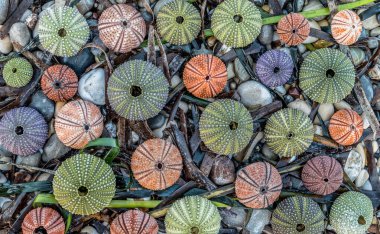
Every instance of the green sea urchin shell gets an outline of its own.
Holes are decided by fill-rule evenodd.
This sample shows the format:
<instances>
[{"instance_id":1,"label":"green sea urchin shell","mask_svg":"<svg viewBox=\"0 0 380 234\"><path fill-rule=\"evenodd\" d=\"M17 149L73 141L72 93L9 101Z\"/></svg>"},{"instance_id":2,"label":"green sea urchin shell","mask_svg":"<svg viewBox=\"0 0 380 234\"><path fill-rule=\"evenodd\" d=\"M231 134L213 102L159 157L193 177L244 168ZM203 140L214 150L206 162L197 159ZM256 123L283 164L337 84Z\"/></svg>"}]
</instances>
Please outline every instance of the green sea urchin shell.
<instances>
[{"instance_id":1,"label":"green sea urchin shell","mask_svg":"<svg viewBox=\"0 0 380 234\"><path fill-rule=\"evenodd\" d=\"M115 111L120 115L130 120L144 120L152 117L158 114L165 105L168 95L169 85L162 71L151 63L140 60L131 60L119 66L111 76L108 82L108 96L110 104Z\"/></svg>"},{"instance_id":2,"label":"green sea urchin shell","mask_svg":"<svg viewBox=\"0 0 380 234\"><path fill-rule=\"evenodd\" d=\"M40 41L43 47L48 51L57 56L69 57L78 53L81 48L85 45L89 37L90 33L89 27L85 19L76 8L64 6L50 8L43 12L40 21L39 19L38 32Z\"/></svg>"},{"instance_id":3,"label":"green sea urchin shell","mask_svg":"<svg viewBox=\"0 0 380 234\"><path fill-rule=\"evenodd\" d=\"M279 204L273 213L271 222L274 234L320 234L324 229L324 216L318 204L309 198L298 196L294 196L296 197L291 197L284 200Z\"/></svg>"},{"instance_id":4,"label":"green sea urchin shell","mask_svg":"<svg viewBox=\"0 0 380 234\"><path fill-rule=\"evenodd\" d=\"M282 157L289 157L301 154L309 147L312 142L314 134L313 125L311 121L305 113L299 110L287 108L276 112L268 120L265 129L265 138L269 147L275 153Z\"/></svg>"},{"instance_id":5,"label":"green sea urchin shell","mask_svg":"<svg viewBox=\"0 0 380 234\"><path fill-rule=\"evenodd\" d=\"M100 211L110 203L115 193L115 185L116 187L115 177L110 166L101 159L92 155L86 154L77 154L68 159L63 162L56 172L53 181L53 194L60 205L65 209L74 214L86 215L93 214Z\"/></svg>"},{"instance_id":6,"label":"green sea urchin shell","mask_svg":"<svg viewBox=\"0 0 380 234\"><path fill-rule=\"evenodd\" d=\"M33 70L32 66L26 59L22 58L13 58L6 63L3 69L3 76L5 83L9 86L17 88L22 87L28 84L32 78L33 74Z\"/></svg>"},{"instance_id":7,"label":"green sea urchin shell","mask_svg":"<svg viewBox=\"0 0 380 234\"><path fill-rule=\"evenodd\" d=\"M253 124L251 115L245 107L240 103L236 101L227 99L219 100L212 103L207 106L201 116L199 125L200 137L207 147L212 151L216 153L225 155L240 152L249 142L253 134Z\"/></svg>"},{"instance_id":8,"label":"green sea urchin shell","mask_svg":"<svg viewBox=\"0 0 380 234\"><path fill-rule=\"evenodd\" d=\"M348 95L352 90L354 86L355 76L355 69L353 65L346 55L338 50L329 48L323 48L310 53L306 58L302 64L299 73L300 87L304 92L308 96L314 101L321 103L335 103L340 101Z\"/></svg>"},{"instance_id":9,"label":"green sea urchin shell","mask_svg":"<svg viewBox=\"0 0 380 234\"><path fill-rule=\"evenodd\" d=\"M184 0L175 0L168 3L161 8L157 16L157 24L158 30L163 39L173 44L177 45L181 45L189 43L194 40L199 33L201 28L201 19L199 11L192 5Z\"/></svg>"},{"instance_id":10,"label":"green sea urchin shell","mask_svg":"<svg viewBox=\"0 0 380 234\"><path fill-rule=\"evenodd\" d=\"M332 206L330 214L330 222L334 230L339 234L360 234L365 233L371 224L373 217L373 209L371 201L367 196L361 193L353 191L348 192L344 193L335 200Z\"/></svg>"},{"instance_id":11,"label":"green sea urchin shell","mask_svg":"<svg viewBox=\"0 0 380 234\"><path fill-rule=\"evenodd\" d=\"M166 233L171 234L188 234L192 233L207 234L215 234L219 232L220 227L221 217L216 207L208 200L199 196L188 196L176 201L169 209L165 218Z\"/></svg>"},{"instance_id":12,"label":"green sea urchin shell","mask_svg":"<svg viewBox=\"0 0 380 234\"><path fill-rule=\"evenodd\" d=\"M242 47L246 46L251 43L257 38L260 33L262 22L261 16L259 11L255 5L251 2L247 0L226 0L217 6L212 16L211 23L211 28L216 38L228 46L236 48L237 47Z\"/></svg>"}]
</instances>

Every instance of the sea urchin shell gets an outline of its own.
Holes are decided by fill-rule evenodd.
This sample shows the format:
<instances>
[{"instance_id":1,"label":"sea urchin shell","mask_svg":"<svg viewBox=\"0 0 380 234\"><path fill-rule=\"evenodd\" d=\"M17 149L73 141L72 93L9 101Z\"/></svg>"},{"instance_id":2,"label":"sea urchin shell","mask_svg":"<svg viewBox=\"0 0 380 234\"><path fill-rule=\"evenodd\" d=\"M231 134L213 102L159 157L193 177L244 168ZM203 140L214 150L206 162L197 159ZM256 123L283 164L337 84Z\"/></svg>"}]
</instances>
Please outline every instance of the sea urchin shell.
<instances>
[{"instance_id":1,"label":"sea urchin shell","mask_svg":"<svg viewBox=\"0 0 380 234\"><path fill-rule=\"evenodd\" d=\"M261 82L270 87L276 87L284 84L290 79L293 72L294 65L291 57L284 52L279 50L269 50L262 55L261 55L257 62L256 67L256 71L259 78Z\"/></svg>"},{"instance_id":2,"label":"sea urchin shell","mask_svg":"<svg viewBox=\"0 0 380 234\"><path fill-rule=\"evenodd\" d=\"M33 70L32 66L26 59L22 58L18 57L20 58L14 58L5 63L3 70L3 76L5 83L9 86L17 88L27 85L32 78L33 74Z\"/></svg>"},{"instance_id":3,"label":"sea urchin shell","mask_svg":"<svg viewBox=\"0 0 380 234\"><path fill-rule=\"evenodd\" d=\"M222 99L209 104L205 109L201 116L199 125L200 137L207 147L212 151L216 153L225 155L240 152L249 142L253 134L253 124L251 115L245 107L240 103L236 101L227 99Z\"/></svg>"},{"instance_id":4,"label":"sea urchin shell","mask_svg":"<svg viewBox=\"0 0 380 234\"><path fill-rule=\"evenodd\" d=\"M108 87L107 91L110 104L115 111L121 116L131 120L145 120L158 114L165 105L168 95L169 85L162 71L151 63L140 60L131 60L119 66L111 76L108 82Z\"/></svg>"},{"instance_id":5,"label":"sea urchin shell","mask_svg":"<svg viewBox=\"0 0 380 234\"><path fill-rule=\"evenodd\" d=\"M262 22L261 16L259 11L255 5L251 2L247 0L225 0L216 7L211 19L211 27L215 37L223 43L230 47L244 47L253 42L257 37L260 33Z\"/></svg>"},{"instance_id":6,"label":"sea urchin shell","mask_svg":"<svg viewBox=\"0 0 380 234\"><path fill-rule=\"evenodd\" d=\"M131 160L131 168L134 176L141 185L146 188L152 190L163 190L173 185L179 178L182 171L182 158L180 153L176 146L169 142L161 139L150 139L139 145L133 154Z\"/></svg>"},{"instance_id":7,"label":"sea urchin shell","mask_svg":"<svg viewBox=\"0 0 380 234\"><path fill-rule=\"evenodd\" d=\"M145 213L139 210L129 210L117 216L113 221L111 225L110 230L111 234L130 234L128 233L135 234L158 234L158 225L156 220L148 214Z\"/></svg>"},{"instance_id":8,"label":"sea urchin shell","mask_svg":"<svg viewBox=\"0 0 380 234\"><path fill-rule=\"evenodd\" d=\"M100 38L107 47L116 52L125 53L130 51L133 49L138 47L144 39L146 34L146 27L145 22L140 13L134 8L126 4L117 4L113 6L106 9L102 14L99 19L98 29Z\"/></svg>"},{"instance_id":9,"label":"sea urchin shell","mask_svg":"<svg viewBox=\"0 0 380 234\"><path fill-rule=\"evenodd\" d=\"M220 215L216 207L208 200L202 197L198 196L188 196L176 201L169 209L165 218L165 224L167 233L199 233L216 234L219 232L221 219Z\"/></svg>"},{"instance_id":10,"label":"sea urchin shell","mask_svg":"<svg viewBox=\"0 0 380 234\"><path fill-rule=\"evenodd\" d=\"M53 194L60 205L65 209L74 214L85 215L93 214L100 211L110 203L115 193L115 185L116 187L115 177L110 166L101 159L92 155L86 154L77 154L66 160L60 165L55 174L53 180Z\"/></svg>"},{"instance_id":11,"label":"sea urchin shell","mask_svg":"<svg viewBox=\"0 0 380 234\"><path fill-rule=\"evenodd\" d=\"M68 57L72 56L78 53L81 48L85 45L89 37L90 33L89 27L85 19L76 8L64 6L54 6L41 13L41 17L38 24L38 35L43 48L55 55L59 56Z\"/></svg>"},{"instance_id":12,"label":"sea urchin shell","mask_svg":"<svg viewBox=\"0 0 380 234\"><path fill-rule=\"evenodd\" d=\"M32 108L28 107L19 107L6 112L0 122L0 141L2 146L7 150L13 153L13 154L25 156L35 153L44 146L44 144L48 136L48 126L43 117L39 112Z\"/></svg>"},{"instance_id":13,"label":"sea urchin shell","mask_svg":"<svg viewBox=\"0 0 380 234\"><path fill-rule=\"evenodd\" d=\"M225 65L219 58L209 54L201 54L191 59L186 65L183 72L183 81L188 91L197 97L202 98L210 98L215 96L221 92L225 86L227 82L227 70Z\"/></svg>"},{"instance_id":14,"label":"sea urchin shell","mask_svg":"<svg viewBox=\"0 0 380 234\"><path fill-rule=\"evenodd\" d=\"M273 203L279 196L282 188L282 180L280 175L276 168L266 162L256 162L258 163L253 163L245 167L238 172L236 181L235 182L235 191L238 198L241 203L248 207L258 209L267 207Z\"/></svg>"},{"instance_id":15,"label":"sea urchin shell","mask_svg":"<svg viewBox=\"0 0 380 234\"><path fill-rule=\"evenodd\" d=\"M333 38L340 44L345 45L350 45L355 43L359 38L362 31L362 23L358 15L354 12L350 10L344 10L339 12L332 18L331 25L331 30Z\"/></svg>"},{"instance_id":16,"label":"sea urchin shell","mask_svg":"<svg viewBox=\"0 0 380 234\"><path fill-rule=\"evenodd\" d=\"M301 234L299 233L308 234L320 234L324 229L324 216L318 204L309 198L298 196L287 198L280 203L277 207L273 213L271 222L274 234Z\"/></svg>"},{"instance_id":17,"label":"sea urchin shell","mask_svg":"<svg viewBox=\"0 0 380 234\"><path fill-rule=\"evenodd\" d=\"M319 49L312 52L306 57L301 66L299 74L300 86L304 93L314 101L321 103L335 103L340 101L348 95L354 87L355 75L355 69L352 63L344 53L336 49L326 48Z\"/></svg>"},{"instance_id":18,"label":"sea urchin shell","mask_svg":"<svg viewBox=\"0 0 380 234\"><path fill-rule=\"evenodd\" d=\"M181 45L189 43L195 39L201 29L201 19L199 11L192 5L186 1L182 0L173 0L162 7L158 13L157 18L157 27L158 31L164 40L176 45Z\"/></svg>"},{"instance_id":19,"label":"sea urchin shell","mask_svg":"<svg viewBox=\"0 0 380 234\"><path fill-rule=\"evenodd\" d=\"M281 19L278 23L277 28L277 32L281 41L286 44L290 46L292 46L300 44L306 40L309 35L310 31L310 26L308 20L300 14L296 13L291 13L287 15L281 18Z\"/></svg>"},{"instance_id":20,"label":"sea urchin shell","mask_svg":"<svg viewBox=\"0 0 380 234\"><path fill-rule=\"evenodd\" d=\"M313 125L311 121L305 113L299 110L287 108L276 112L268 120L265 129L265 138L270 149L277 154L282 157L289 157L298 155L304 152L309 147L312 142L314 134Z\"/></svg>"},{"instance_id":21,"label":"sea urchin shell","mask_svg":"<svg viewBox=\"0 0 380 234\"><path fill-rule=\"evenodd\" d=\"M47 207L41 208L43 207L39 207L28 212L24 219L22 223L22 233L25 234L48 233L46 234L65 234L65 225L64 221L62 217L58 212L51 208Z\"/></svg>"},{"instance_id":22,"label":"sea urchin shell","mask_svg":"<svg viewBox=\"0 0 380 234\"><path fill-rule=\"evenodd\" d=\"M331 157L327 156L319 156L311 159L307 162L303 168L302 173L302 180L306 188L310 191L316 194L321 195L325 195L330 194L336 191L340 186L343 180L343 172L342 167L337 160Z\"/></svg>"},{"instance_id":23,"label":"sea urchin shell","mask_svg":"<svg viewBox=\"0 0 380 234\"><path fill-rule=\"evenodd\" d=\"M48 98L57 102L62 102L66 101L71 98L76 94L78 85L78 78L74 71L69 67L65 65L55 65L51 66L46 70L44 72L41 79L41 87L44 93Z\"/></svg>"},{"instance_id":24,"label":"sea urchin shell","mask_svg":"<svg viewBox=\"0 0 380 234\"><path fill-rule=\"evenodd\" d=\"M338 143L345 146L351 145L357 142L361 137L363 133L363 121L361 117L354 111L349 109L344 109L336 112L331 118L329 124L329 132L331 137Z\"/></svg>"},{"instance_id":25,"label":"sea urchin shell","mask_svg":"<svg viewBox=\"0 0 380 234\"><path fill-rule=\"evenodd\" d=\"M76 149L80 149L84 148L87 143L97 138L102 134L103 128L103 117L98 107L90 102L79 99L79 100L69 102L62 107L59 111L55 121L55 129L57 136L61 142L70 147Z\"/></svg>"}]
</instances>

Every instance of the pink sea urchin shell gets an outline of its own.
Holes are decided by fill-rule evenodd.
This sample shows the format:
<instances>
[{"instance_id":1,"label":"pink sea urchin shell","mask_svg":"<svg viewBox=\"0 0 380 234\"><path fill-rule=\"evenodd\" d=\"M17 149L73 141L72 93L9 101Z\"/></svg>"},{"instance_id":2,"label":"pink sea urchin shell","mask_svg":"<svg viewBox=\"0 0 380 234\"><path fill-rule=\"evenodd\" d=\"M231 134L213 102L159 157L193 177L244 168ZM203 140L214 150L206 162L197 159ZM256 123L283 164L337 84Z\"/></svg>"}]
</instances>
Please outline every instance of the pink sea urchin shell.
<instances>
[{"instance_id":1,"label":"pink sea urchin shell","mask_svg":"<svg viewBox=\"0 0 380 234\"><path fill-rule=\"evenodd\" d=\"M350 10L345 10L338 12L332 19L331 26L331 30L333 38L340 44L345 45L350 45L355 43L359 38L362 31L362 23L358 15L354 12Z\"/></svg>"},{"instance_id":2,"label":"pink sea urchin shell","mask_svg":"<svg viewBox=\"0 0 380 234\"><path fill-rule=\"evenodd\" d=\"M40 207L30 211L25 217L22 224L22 234L30 234L41 233L37 231L44 231L49 234L65 234L65 225L64 221L62 217L58 212L51 208L46 207L42 208Z\"/></svg>"},{"instance_id":3,"label":"pink sea urchin shell","mask_svg":"<svg viewBox=\"0 0 380 234\"><path fill-rule=\"evenodd\" d=\"M128 233L135 234L158 234L158 225L156 220L148 214L145 213L139 210L130 210L117 216L115 220L114 219L112 223L110 229L111 234L130 234Z\"/></svg>"}]
</instances>

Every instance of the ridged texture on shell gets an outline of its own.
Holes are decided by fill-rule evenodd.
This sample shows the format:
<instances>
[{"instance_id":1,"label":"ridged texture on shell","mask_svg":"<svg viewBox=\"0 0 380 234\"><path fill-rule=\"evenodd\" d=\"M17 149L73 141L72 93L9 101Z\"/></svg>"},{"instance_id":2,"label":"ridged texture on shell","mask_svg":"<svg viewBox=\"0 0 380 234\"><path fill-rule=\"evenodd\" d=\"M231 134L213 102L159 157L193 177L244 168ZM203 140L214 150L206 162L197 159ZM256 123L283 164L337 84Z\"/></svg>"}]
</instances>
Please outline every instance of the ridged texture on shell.
<instances>
[{"instance_id":1,"label":"ridged texture on shell","mask_svg":"<svg viewBox=\"0 0 380 234\"><path fill-rule=\"evenodd\" d=\"M162 190L171 186L178 180L182 171L182 157L177 147L170 142L160 139L150 139L139 145L132 155L131 162L131 168L134 176L141 185L146 188L152 190Z\"/></svg>"},{"instance_id":2,"label":"ridged texture on shell","mask_svg":"<svg viewBox=\"0 0 380 234\"><path fill-rule=\"evenodd\" d=\"M257 62L256 67L256 71L259 78L261 82L270 87L276 87L284 84L291 78L293 71L294 65L291 57L284 52L279 50L270 50L261 55Z\"/></svg>"},{"instance_id":3,"label":"ridged texture on shell","mask_svg":"<svg viewBox=\"0 0 380 234\"><path fill-rule=\"evenodd\" d=\"M300 14L296 13L291 13L281 18L277 25L277 32L281 41L287 45L292 46L300 44L306 40L310 33L310 26L308 21L305 17Z\"/></svg>"},{"instance_id":4,"label":"ridged texture on shell","mask_svg":"<svg viewBox=\"0 0 380 234\"><path fill-rule=\"evenodd\" d=\"M335 200L332 206L330 214L330 223L335 231L339 234L360 234L365 233L370 226L373 218L373 209L371 200L365 195L359 192L350 191L344 193Z\"/></svg>"},{"instance_id":5,"label":"ridged texture on shell","mask_svg":"<svg viewBox=\"0 0 380 234\"><path fill-rule=\"evenodd\" d=\"M44 72L41 79L41 88L44 93L48 98L57 102L63 102L68 100L76 94L78 86L78 78L75 72L69 67L65 65L55 65L51 66L46 70Z\"/></svg>"},{"instance_id":6,"label":"ridged texture on shell","mask_svg":"<svg viewBox=\"0 0 380 234\"><path fill-rule=\"evenodd\" d=\"M260 33L262 22L261 15L259 11L255 5L251 2L247 0L225 0L216 7L211 19L211 28L213 32L215 37L224 44L230 47L244 47L250 44L257 38Z\"/></svg>"},{"instance_id":7,"label":"ridged texture on shell","mask_svg":"<svg viewBox=\"0 0 380 234\"><path fill-rule=\"evenodd\" d=\"M158 234L158 225L156 220L150 215L139 210L129 210L117 216L113 221L111 225L110 230L111 234Z\"/></svg>"},{"instance_id":8,"label":"ridged texture on shell","mask_svg":"<svg viewBox=\"0 0 380 234\"><path fill-rule=\"evenodd\" d=\"M226 67L222 60L215 56L208 54L202 54L192 58L186 65L183 72L183 81L188 91L197 97L204 98L210 98L215 96L221 92L224 88L227 82L227 72Z\"/></svg>"},{"instance_id":9,"label":"ridged texture on shell","mask_svg":"<svg viewBox=\"0 0 380 234\"><path fill-rule=\"evenodd\" d=\"M343 179L343 172L342 167L337 160L331 157L327 156L319 156L313 158L307 162L303 168L302 173L302 180L306 188L310 191L316 194L321 195L325 195L330 194L334 192L339 188L342 183Z\"/></svg>"},{"instance_id":10,"label":"ridged texture on shell","mask_svg":"<svg viewBox=\"0 0 380 234\"><path fill-rule=\"evenodd\" d=\"M253 134L253 124L251 115L245 107L240 103L236 101L228 99L222 99L209 104L205 109L200 118L199 129L201 139L210 150L216 153L226 155L240 152L249 142Z\"/></svg>"},{"instance_id":11,"label":"ridged texture on shell","mask_svg":"<svg viewBox=\"0 0 380 234\"><path fill-rule=\"evenodd\" d=\"M269 118L266 124L265 131L265 138L270 149L281 157L289 157L298 155L306 151L312 142L314 134L313 125L311 121L305 113L301 111L296 109L287 108L276 112Z\"/></svg>"},{"instance_id":12,"label":"ridged texture on shell","mask_svg":"<svg viewBox=\"0 0 380 234\"><path fill-rule=\"evenodd\" d=\"M354 12L350 10L344 10L339 12L332 18L331 25L331 30L333 38L340 44L346 45L350 45L355 43L359 38L362 31L362 23L358 15Z\"/></svg>"},{"instance_id":13,"label":"ridged texture on shell","mask_svg":"<svg viewBox=\"0 0 380 234\"><path fill-rule=\"evenodd\" d=\"M104 125L103 122L103 117L98 107L90 102L79 99L79 100L72 101L64 105L59 111L55 121L55 129L57 136L61 142L70 147L76 149L82 149L91 141L98 138L102 133Z\"/></svg>"},{"instance_id":14,"label":"ridged texture on shell","mask_svg":"<svg viewBox=\"0 0 380 234\"><path fill-rule=\"evenodd\" d=\"M329 48L322 48L324 49L319 49L310 53L303 62L300 69L299 76L300 83L299 85L306 95L314 101L321 103L335 103L340 101L348 95L354 87L355 75L355 70L353 65L346 55L338 50Z\"/></svg>"},{"instance_id":15,"label":"ridged texture on shell","mask_svg":"<svg viewBox=\"0 0 380 234\"><path fill-rule=\"evenodd\" d=\"M32 108L28 107L19 107L11 110L5 113L3 117L0 121L0 144L7 150L13 153L13 154L25 156L33 154L43 147L48 136L48 126L43 117L39 112Z\"/></svg>"},{"instance_id":16,"label":"ridged texture on shell","mask_svg":"<svg viewBox=\"0 0 380 234\"><path fill-rule=\"evenodd\" d=\"M158 13L157 18L157 27L158 31L164 40L176 45L180 45L187 44L194 40L200 32L201 28L201 19L199 11L192 5L186 1L182 0L175 0L166 4L162 7ZM177 17L182 17L181 20Z\"/></svg>"},{"instance_id":17,"label":"ridged texture on shell","mask_svg":"<svg viewBox=\"0 0 380 234\"><path fill-rule=\"evenodd\" d=\"M33 70L32 66L26 59L18 57L19 58L14 58L5 63L3 70L3 78L6 84L9 86L17 88L22 87L28 84L32 78L33 74Z\"/></svg>"},{"instance_id":18,"label":"ridged texture on shell","mask_svg":"<svg viewBox=\"0 0 380 234\"><path fill-rule=\"evenodd\" d=\"M274 203L275 199L276 201L279 196L282 188L282 180L280 175L276 168L266 162L256 162L258 163L253 163L245 167L238 172L236 181L235 182L235 191L238 198L241 203L248 207L258 209L265 208Z\"/></svg>"},{"instance_id":19,"label":"ridged texture on shell","mask_svg":"<svg viewBox=\"0 0 380 234\"><path fill-rule=\"evenodd\" d=\"M170 207L165 218L166 233L171 234L199 233L209 234L215 234L219 233L221 218L216 207L208 200L199 196L189 196L178 200ZM198 233L193 231L198 230Z\"/></svg>"},{"instance_id":20,"label":"ridged texture on shell","mask_svg":"<svg viewBox=\"0 0 380 234\"><path fill-rule=\"evenodd\" d=\"M130 51L133 49L138 47L144 39L146 35L146 27L145 22L140 13L134 8L126 4L116 4L111 7L107 8L102 14L99 19L98 29L100 38L107 47L116 52L125 53Z\"/></svg>"},{"instance_id":21,"label":"ridged texture on shell","mask_svg":"<svg viewBox=\"0 0 380 234\"><path fill-rule=\"evenodd\" d=\"M287 198L280 203L272 214L272 218L271 222L274 234L301 234L299 233L308 234L320 234L324 229L324 216L318 204L309 198L298 196Z\"/></svg>"},{"instance_id":22,"label":"ridged texture on shell","mask_svg":"<svg viewBox=\"0 0 380 234\"><path fill-rule=\"evenodd\" d=\"M39 207L28 212L24 219L22 223L22 234L36 234L35 230L41 227L43 227L48 234L65 234L65 225L64 221L62 217L58 212L51 208L46 207L42 208L43 207Z\"/></svg>"},{"instance_id":23,"label":"ridged texture on shell","mask_svg":"<svg viewBox=\"0 0 380 234\"><path fill-rule=\"evenodd\" d=\"M363 133L363 121L360 115L358 115L355 111L348 109L343 109L345 110L340 110L335 113L331 118L329 124L329 131L331 138L335 140L338 143L345 146L351 145L357 142L361 137Z\"/></svg>"},{"instance_id":24,"label":"ridged texture on shell","mask_svg":"<svg viewBox=\"0 0 380 234\"><path fill-rule=\"evenodd\" d=\"M76 55L79 51L86 43L89 37L90 33L89 27L85 19L76 8L64 6L55 6L57 7L52 7L42 12L40 20L39 19L38 33L40 41L44 49L55 55L59 56L68 57Z\"/></svg>"},{"instance_id":25,"label":"ridged texture on shell","mask_svg":"<svg viewBox=\"0 0 380 234\"><path fill-rule=\"evenodd\" d=\"M140 60L131 60L119 66L114 72L109 79L107 92L110 104L115 111L121 116L131 120L145 120L158 114L165 105L168 95L169 85L162 71L151 63ZM141 91L139 95L131 91L133 91L135 87L139 87Z\"/></svg>"},{"instance_id":26,"label":"ridged texture on shell","mask_svg":"<svg viewBox=\"0 0 380 234\"><path fill-rule=\"evenodd\" d=\"M66 160L60 165L55 174L53 180L53 194L60 205L71 213L81 215L88 215L96 213L100 211L104 208L109 205L115 193L115 189L116 183L114 174L110 166L101 159L89 154L77 154Z\"/></svg>"}]
</instances>

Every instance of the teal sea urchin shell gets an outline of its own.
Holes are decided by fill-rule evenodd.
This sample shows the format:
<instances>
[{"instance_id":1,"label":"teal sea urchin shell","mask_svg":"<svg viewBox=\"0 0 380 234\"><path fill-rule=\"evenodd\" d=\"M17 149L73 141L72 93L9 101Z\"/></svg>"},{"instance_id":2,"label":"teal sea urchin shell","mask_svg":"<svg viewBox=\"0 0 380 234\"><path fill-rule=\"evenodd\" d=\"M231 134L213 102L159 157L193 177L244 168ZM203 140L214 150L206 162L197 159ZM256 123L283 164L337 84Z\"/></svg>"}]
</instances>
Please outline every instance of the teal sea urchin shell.
<instances>
[{"instance_id":1,"label":"teal sea urchin shell","mask_svg":"<svg viewBox=\"0 0 380 234\"><path fill-rule=\"evenodd\" d=\"M349 191L344 193L337 198L334 202L331 209L330 216L330 222L334 230L339 234L360 234L365 233L371 224L373 217L373 209L371 200L365 195L361 193L353 191Z\"/></svg>"},{"instance_id":2,"label":"teal sea urchin shell","mask_svg":"<svg viewBox=\"0 0 380 234\"><path fill-rule=\"evenodd\" d=\"M262 22L261 15L259 11L255 5L251 2L247 0L225 0L217 6L212 16L211 21L211 28L216 38L228 46L236 48L237 47L244 47L253 42L257 38L260 33Z\"/></svg>"},{"instance_id":3,"label":"teal sea urchin shell","mask_svg":"<svg viewBox=\"0 0 380 234\"><path fill-rule=\"evenodd\" d=\"M114 72L109 79L107 92L110 104L115 111L120 115L130 120L144 120L152 117L158 114L164 106L168 97L169 85L162 71L151 63L140 60L131 60L119 66Z\"/></svg>"},{"instance_id":4,"label":"teal sea urchin shell","mask_svg":"<svg viewBox=\"0 0 380 234\"><path fill-rule=\"evenodd\" d=\"M65 209L74 214L85 215L93 214L98 212L109 205L115 193L115 185L116 187L115 177L110 166L101 159L92 155L86 154L77 154L68 159L63 162L56 172L53 181L53 194L60 205Z\"/></svg>"},{"instance_id":5,"label":"teal sea urchin shell","mask_svg":"<svg viewBox=\"0 0 380 234\"><path fill-rule=\"evenodd\" d=\"M76 8L64 6L50 8L43 12L42 11L42 16L39 22L38 30L39 38L43 48L55 55L59 56L68 57L76 55L79 51L86 43L89 37L90 33L89 27L85 19Z\"/></svg>"},{"instance_id":6,"label":"teal sea urchin shell","mask_svg":"<svg viewBox=\"0 0 380 234\"><path fill-rule=\"evenodd\" d=\"M22 58L18 57L20 58L14 58L8 61L5 65L3 69L3 76L5 83L9 86L17 88L22 87L28 84L32 78L33 74L33 70L32 66L26 59Z\"/></svg>"},{"instance_id":7,"label":"teal sea urchin shell","mask_svg":"<svg viewBox=\"0 0 380 234\"><path fill-rule=\"evenodd\" d=\"M200 137L207 147L212 151L219 154L226 155L240 152L249 142L253 134L253 123L251 115L245 107L240 103L236 101L228 99L222 99L224 100L219 100L212 103L207 106L201 116L199 125Z\"/></svg>"},{"instance_id":8,"label":"teal sea urchin shell","mask_svg":"<svg viewBox=\"0 0 380 234\"><path fill-rule=\"evenodd\" d=\"M162 7L158 13L157 18L157 27L158 31L164 40L176 45L181 45L189 43L194 40L199 33L201 29L201 19L199 11L191 4L184 0L175 0L168 3Z\"/></svg>"},{"instance_id":9,"label":"teal sea urchin shell","mask_svg":"<svg viewBox=\"0 0 380 234\"><path fill-rule=\"evenodd\" d=\"M284 200L279 204L273 213L271 222L274 234L320 234L324 229L324 216L318 204L312 200L312 199L300 196L294 196L296 197L291 197Z\"/></svg>"},{"instance_id":10,"label":"teal sea urchin shell","mask_svg":"<svg viewBox=\"0 0 380 234\"><path fill-rule=\"evenodd\" d=\"M305 113L299 110L287 108L276 112L267 121L264 133L265 133L265 138L270 149L281 157L289 157L298 155L306 151L312 142L314 134L313 125L311 121Z\"/></svg>"},{"instance_id":11,"label":"teal sea urchin shell","mask_svg":"<svg viewBox=\"0 0 380 234\"><path fill-rule=\"evenodd\" d=\"M221 217L216 207L208 200L199 196L188 196L176 201L169 209L165 218L166 233L171 234L188 234L192 233L207 234L218 234L220 227Z\"/></svg>"},{"instance_id":12,"label":"teal sea urchin shell","mask_svg":"<svg viewBox=\"0 0 380 234\"><path fill-rule=\"evenodd\" d=\"M306 58L302 64L299 73L300 87L308 97L314 101L321 103L335 103L340 101L348 95L352 90L354 86L355 76L355 68L347 56L338 50L329 48L323 48L310 53Z\"/></svg>"}]
</instances>

